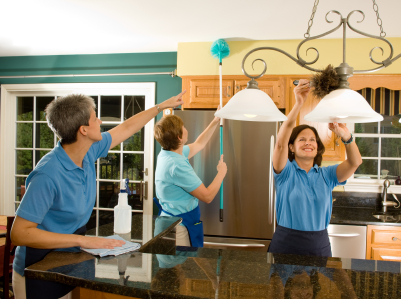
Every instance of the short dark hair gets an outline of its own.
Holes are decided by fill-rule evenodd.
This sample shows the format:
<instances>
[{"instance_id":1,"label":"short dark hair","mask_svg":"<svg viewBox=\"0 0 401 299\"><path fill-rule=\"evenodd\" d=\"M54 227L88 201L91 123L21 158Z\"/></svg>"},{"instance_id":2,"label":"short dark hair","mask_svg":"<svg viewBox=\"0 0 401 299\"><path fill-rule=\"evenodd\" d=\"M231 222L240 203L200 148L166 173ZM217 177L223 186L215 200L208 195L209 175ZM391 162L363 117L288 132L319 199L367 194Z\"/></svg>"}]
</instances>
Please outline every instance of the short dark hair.
<instances>
[{"instance_id":1,"label":"short dark hair","mask_svg":"<svg viewBox=\"0 0 401 299\"><path fill-rule=\"evenodd\" d=\"M177 137L182 138L183 130L182 132L183 123L182 119L175 115L169 115L161 118L161 120L157 122L154 128L154 135L156 140L157 140L164 150L175 150L179 148L180 142Z\"/></svg>"},{"instance_id":2,"label":"short dark hair","mask_svg":"<svg viewBox=\"0 0 401 299\"><path fill-rule=\"evenodd\" d=\"M317 144L318 146L317 150L317 154L314 159L314 164L316 164L321 167L321 164L323 157L322 157L325 151L325 147L320 138L317 131L314 127L305 124L295 127L293 130L288 143L288 148L291 143L293 145L297 137L303 130L308 129L312 130L315 135ZM288 160L293 161L295 157L295 156L289 149L288 154Z\"/></svg>"},{"instance_id":3,"label":"short dark hair","mask_svg":"<svg viewBox=\"0 0 401 299\"><path fill-rule=\"evenodd\" d=\"M71 144L77 141L77 133L80 127L89 125L89 121L92 111L96 109L96 105L92 97L80 94L72 94L63 97L59 97L48 104L45 110L48 125L52 130L60 139L62 144Z\"/></svg>"}]
</instances>

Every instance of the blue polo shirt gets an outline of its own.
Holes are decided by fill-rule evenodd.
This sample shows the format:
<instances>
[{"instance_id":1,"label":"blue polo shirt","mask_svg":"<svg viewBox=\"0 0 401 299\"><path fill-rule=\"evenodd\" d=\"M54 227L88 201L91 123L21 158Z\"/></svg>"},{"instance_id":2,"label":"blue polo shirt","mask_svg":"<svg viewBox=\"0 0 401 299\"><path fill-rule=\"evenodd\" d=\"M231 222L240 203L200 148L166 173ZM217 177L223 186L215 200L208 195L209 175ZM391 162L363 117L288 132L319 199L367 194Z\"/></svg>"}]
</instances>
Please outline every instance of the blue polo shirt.
<instances>
[{"instance_id":1,"label":"blue polo shirt","mask_svg":"<svg viewBox=\"0 0 401 299\"><path fill-rule=\"evenodd\" d=\"M79 228L86 225L92 213L96 198L96 179L95 162L98 158L107 156L112 140L111 135L107 132L102 133L102 140L93 144L88 151L83 160L83 167L78 167L70 158L64 150L59 142L55 148L41 159L33 171L31 172L26 180L26 192L16 213L16 215L27 220L38 224L37 228L51 232L66 234L72 234ZM24 275L26 246L18 246L16 252L13 266L16 272L23 276Z\"/></svg>"},{"instance_id":2,"label":"blue polo shirt","mask_svg":"<svg viewBox=\"0 0 401 299\"><path fill-rule=\"evenodd\" d=\"M335 186L340 185L344 185L346 181L340 183L337 178L336 171L338 165L323 167L318 167L316 163L308 173L299 167L294 159L291 163L288 159L286 166L278 175L273 168L276 190L276 203L277 221L278 225L295 230L306 231L320 231L326 229L330 222L332 210L332 191Z\"/></svg>"},{"instance_id":3,"label":"blue polo shirt","mask_svg":"<svg viewBox=\"0 0 401 299\"><path fill-rule=\"evenodd\" d=\"M156 194L163 209L164 210L174 215L185 213L194 210L198 205L198 199L191 195L190 193L201 185L203 181L201 181L188 161L188 157L190 150L188 146L184 146L182 155L171 151L164 150L162 149L158 156L155 176ZM161 216L171 216L162 212Z\"/></svg>"}]
</instances>

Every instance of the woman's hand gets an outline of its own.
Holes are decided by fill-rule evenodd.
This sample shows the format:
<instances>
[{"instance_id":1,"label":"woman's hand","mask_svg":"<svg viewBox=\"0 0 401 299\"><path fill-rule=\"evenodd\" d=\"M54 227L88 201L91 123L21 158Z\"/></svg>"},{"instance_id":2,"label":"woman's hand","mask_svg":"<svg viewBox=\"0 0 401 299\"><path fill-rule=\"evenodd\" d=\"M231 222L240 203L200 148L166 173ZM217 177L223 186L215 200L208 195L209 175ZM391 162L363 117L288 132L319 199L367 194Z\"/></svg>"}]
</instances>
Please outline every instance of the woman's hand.
<instances>
[{"instance_id":1,"label":"woman's hand","mask_svg":"<svg viewBox=\"0 0 401 299\"><path fill-rule=\"evenodd\" d=\"M116 247L120 247L125 244L125 242L121 240L109 239L96 237L92 237L82 236L82 238L80 242L80 247L84 248L93 249L113 249Z\"/></svg>"},{"instance_id":2,"label":"woman's hand","mask_svg":"<svg viewBox=\"0 0 401 299\"><path fill-rule=\"evenodd\" d=\"M215 116L212 122L220 122L220 118L216 116ZM216 110L216 112L220 110L221 106L220 108L220 105L219 105Z\"/></svg>"},{"instance_id":3,"label":"woman's hand","mask_svg":"<svg viewBox=\"0 0 401 299\"><path fill-rule=\"evenodd\" d=\"M305 79L300 79L298 85L294 88L295 100L296 98L296 103L302 106L306 100L308 96L310 91L310 87L309 80Z\"/></svg>"},{"instance_id":4,"label":"woman's hand","mask_svg":"<svg viewBox=\"0 0 401 299\"><path fill-rule=\"evenodd\" d=\"M217 166L217 170L219 174L223 174L225 176L227 172L227 166L225 162L223 160L223 156L225 155L221 155L221 157Z\"/></svg>"},{"instance_id":5,"label":"woman's hand","mask_svg":"<svg viewBox=\"0 0 401 299\"><path fill-rule=\"evenodd\" d=\"M351 134L345 124L341 123L335 123L329 123L327 127L344 141L348 141L351 137Z\"/></svg>"},{"instance_id":6,"label":"woman's hand","mask_svg":"<svg viewBox=\"0 0 401 299\"><path fill-rule=\"evenodd\" d=\"M163 110L167 108L174 108L178 106L183 104L182 96L186 93L186 90L184 90L184 91L180 93L176 96L174 96L167 100L163 102L159 105L162 110L163 108Z\"/></svg>"}]
</instances>

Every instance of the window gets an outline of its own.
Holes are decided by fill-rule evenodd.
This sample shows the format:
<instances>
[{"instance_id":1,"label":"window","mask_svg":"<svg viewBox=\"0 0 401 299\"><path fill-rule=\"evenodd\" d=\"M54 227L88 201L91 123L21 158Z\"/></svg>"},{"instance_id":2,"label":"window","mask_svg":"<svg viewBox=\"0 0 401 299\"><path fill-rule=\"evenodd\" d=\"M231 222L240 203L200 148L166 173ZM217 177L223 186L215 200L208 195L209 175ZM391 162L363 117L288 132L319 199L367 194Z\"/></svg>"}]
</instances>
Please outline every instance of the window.
<instances>
[{"instance_id":1,"label":"window","mask_svg":"<svg viewBox=\"0 0 401 299\"><path fill-rule=\"evenodd\" d=\"M109 83L101 84L93 83L83 84L46 84L2 85L2 110L7 112L2 115L2 128L7 127L7 131L2 129L1 142L1 189L3 201L1 206L3 214L13 214L20 204L21 198L21 193L24 189L26 178L41 158L57 144L58 139L48 126L46 120L44 110L48 103L57 97L73 93L81 93L89 95L95 100L98 116L103 122L101 126L102 131L107 131L134 115L153 106L154 102L155 83ZM153 152L154 148L153 133L154 122L149 122L144 128L119 145L109 151L108 156L100 159L96 162L97 180L97 197L93 212L86 228L98 236L97 226L107 224L112 224L114 220L113 208L117 203L120 179L128 178L130 188L133 193L129 198L129 203L132 207L134 213L152 214L153 210L152 200L153 192L153 181Z\"/></svg>"},{"instance_id":2,"label":"window","mask_svg":"<svg viewBox=\"0 0 401 299\"><path fill-rule=\"evenodd\" d=\"M362 165L358 168L354 175L354 180L368 181L372 183L374 179L379 184L380 180L387 179L394 181L401 175L401 102L401 92L397 90L391 90L384 88L379 88L375 90L367 88L357 91L365 97L375 111L383 115L384 119L382 122L373 123L355 124L354 129L354 135L357 146L358 145L363 161Z\"/></svg>"}]
</instances>

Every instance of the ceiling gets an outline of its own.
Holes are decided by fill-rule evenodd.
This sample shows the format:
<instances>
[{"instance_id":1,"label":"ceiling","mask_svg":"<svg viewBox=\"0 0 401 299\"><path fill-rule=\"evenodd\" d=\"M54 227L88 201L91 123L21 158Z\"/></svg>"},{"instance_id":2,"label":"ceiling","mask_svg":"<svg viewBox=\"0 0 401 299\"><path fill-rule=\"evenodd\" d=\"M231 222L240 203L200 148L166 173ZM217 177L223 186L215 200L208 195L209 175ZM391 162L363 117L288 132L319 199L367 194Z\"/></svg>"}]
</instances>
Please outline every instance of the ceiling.
<instances>
[{"instance_id":1,"label":"ceiling","mask_svg":"<svg viewBox=\"0 0 401 299\"><path fill-rule=\"evenodd\" d=\"M118 53L177 51L178 42L212 42L220 38L227 40L258 40L303 39L315 0L204 0L200 1L190 0L17 0L0 0L2 14L0 18L0 56ZM352 17L353 23L359 30L376 35L380 33L372 6L372 0L320 0L310 35L317 35L333 28L339 21L339 16L333 14L328 17L334 24L325 23L325 14L331 10L338 10L345 18L351 10L361 10L367 15L361 24L355 23L362 18L358 13ZM401 37L401 21L399 15L401 8L401 0L376 0L383 23L383 28L388 37ZM326 38L341 38L343 33L339 30ZM348 29L346 37L361 37Z\"/></svg>"}]
</instances>

